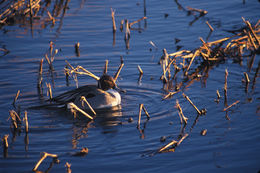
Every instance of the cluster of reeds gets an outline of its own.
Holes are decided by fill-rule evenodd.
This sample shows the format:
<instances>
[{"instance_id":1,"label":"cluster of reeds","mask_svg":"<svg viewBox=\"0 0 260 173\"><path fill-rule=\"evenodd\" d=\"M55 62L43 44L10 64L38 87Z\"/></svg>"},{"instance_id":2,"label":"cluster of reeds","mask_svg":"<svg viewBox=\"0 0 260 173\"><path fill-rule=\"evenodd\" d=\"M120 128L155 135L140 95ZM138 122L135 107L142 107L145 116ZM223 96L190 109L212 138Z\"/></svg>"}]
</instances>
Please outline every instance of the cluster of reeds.
<instances>
[{"instance_id":1,"label":"cluster of reeds","mask_svg":"<svg viewBox=\"0 0 260 173\"><path fill-rule=\"evenodd\" d=\"M184 92L185 88L189 87L195 80L202 80L205 84L206 82L209 70L216 65L224 61L228 58L242 61L243 57L251 57L249 65L249 69L251 69L254 60L255 54L258 54L260 50L260 25L259 27L260 19L253 27L250 22L242 18L243 22L246 24L244 28L234 35L210 42L206 42L201 38L200 38L202 45L194 50L181 50L173 53L169 53L163 48L163 54L160 59L160 63L163 71L160 78L165 86L164 88L167 93L163 98L163 100L167 99L178 93L182 92L183 97L187 100L196 111L197 115L190 129L190 133L201 115L205 115L207 111L205 108L199 109ZM180 133L177 140L172 140L167 144L157 150L156 153L167 152L173 152L175 149L189 134L184 132L186 126L188 122L188 118L184 114L182 107L176 98L176 107L182 125ZM228 69L225 70L223 91L224 95L224 106L223 111L226 112L226 117L229 121L228 113L229 109L240 102L240 99L228 105ZM246 93L251 79L245 71L243 74L244 77L242 81L246 84ZM255 82L258 75L260 63L259 62L255 73L252 85L252 89L254 88ZM177 78L177 73L181 72L182 69L184 80L178 83ZM217 89L217 99L214 101L219 102L221 96ZM208 129L202 129L201 135L206 135ZM140 127L140 120L141 104L139 111L139 116L138 127ZM157 46L150 40L150 44L157 50ZM207 22L211 32L214 31L213 27ZM144 73L138 65L138 68L140 75ZM162 137L160 141L165 141L167 137ZM194 65L193 61L201 62ZM144 129L140 130L139 131L143 134ZM201 14L205 15L205 12L201 11ZM192 9L197 12L199 11Z\"/></svg>"},{"instance_id":2,"label":"cluster of reeds","mask_svg":"<svg viewBox=\"0 0 260 173\"><path fill-rule=\"evenodd\" d=\"M12 135L12 141L14 141L18 133L19 135L21 132L25 132L25 145L26 145L25 149L28 150L28 146L29 140L28 136L29 130L29 125L28 120L27 111L24 111L24 116L22 117L21 109L20 104L17 104L18 97L20 96L20 91L19 89L15 96L12 104L14 109L10 110L9 112L9 116L7 120L11 120L10 127ZM9 145L8 140L9 134L5 134L2 138L3 147L4 151L3 154L5 158L8 157L8 149Z\"/></svg>"},{"instance_id":3,"label":"cluster of reeds","mask_svg":"<svg viewBox=\"0 0 260 173\"><path fill-rule=\"evenodd\" d=\"M21 23L26 24L23 26L30 26L32 34L33 34L34 25L35 26L39 26L40 28L44 28L48 25L54 26L56 23L56 21L63 20L63 18L65 14L70 0L62 1L64 0L58 0L53 3L52 1L44 0L26 0L28 1L20 0L9 0L11 1L7 1L1 2L0 7L2 11L0 15L0 27L7 25L11 25L15 23ZM60 30L62 23L61 21L58 30Z\"/></svg>"},{"instance_id":4,"label":"cluster of reeds","mask_svg":"<svg viewBox=\"0 0 260 173\"><path fill-rule=\"evenodd\" d=\"M174 88L175 92L169 92L169 94L165 96L164 100L165 99L172 95L177 93L183 84L182 82L177 84L177 82L175 86L170 85L176 78L176 74L182 69L184 75L187 79L191 81L197 78L201 77L198 72L205 70L224 61L228 58L232 58L236 60L242 61L243 56L253 55L259 53L260 47L260 26L259 28L260 19L257 24L253 26L249 23L251 22L243 20L246 24L245 28L238 33L229 37L227 37L214 41L209 42L205 42L202 38L198 38L201 40L202 44L201 46L193 50L182 50L172 53L167 53L166 49L163 49L163 54L161 58L160 63L162 67L163 73L161 79L163 82L168 84L168 87ZM201 61L201 63L195 68L194 72L189 73L194 61ZM171 66L173 66L174 72L173 76L171 73ZM245 72L245 77L248 84L248 79ZM243 54L247 53L247 55Z\"/></svg>"},{"instance_id":5,"label":"cluster of reeds","mask_svg":"<svg viewBox=\"0 0 260 173\"><path fill-rule=\"evenodd\" d=\"M124 37L126 48L127 49L129 49L130 45L129 43L130 41L131 30L141 30L141 28L134 28L133 25L137 23L140 23L143 19L145 22L145 26L146 24L146 18L147 20L146 13L146 5L145 0L144 1L144 16L139 19L135 21L131 22L127 19L124 19L120 21L120 27L119 27L121 32L125 31L124 32ZM115 45L115 34L117 29L116 24L115 12L117 11L111 8L112 25L113 35L113 45ZM125 26L125 30L124 28Z\"/></svg>"}]
</instances>

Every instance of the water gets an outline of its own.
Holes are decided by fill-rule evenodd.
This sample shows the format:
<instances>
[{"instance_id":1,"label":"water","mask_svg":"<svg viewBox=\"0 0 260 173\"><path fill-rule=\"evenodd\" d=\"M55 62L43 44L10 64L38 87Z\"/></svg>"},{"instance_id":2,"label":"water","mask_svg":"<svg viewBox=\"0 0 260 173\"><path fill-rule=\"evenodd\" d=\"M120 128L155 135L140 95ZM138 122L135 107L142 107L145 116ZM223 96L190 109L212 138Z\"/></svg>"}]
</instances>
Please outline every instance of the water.
<instances>
[{"instance_id":1,"label":"water","mask_svg":"<svg viewBox=\"0 0 260 173\"><path fill-rule=\"evenodd\" d=\"M146 1L146 12L147 20L135 25L139 30L132 30L129 49L125 49L124 32L119 31L119 24L122 19L127 19L131 22L144 16L143 1L78 1L69 1L67 10L59 15L55 25L42 20L34 20L33 31L28 23L26 25L22 23L11 26L4 26L1 31L0 47L4 47L10 51L6 56L1 51L0 64L0 108L1 112L0 125L1 139L5 134L9 134L9 140L8 156L5 157L2 146L0 152L0 172L30 172L40 157L40 152L59 154L60 164L54 164L48 172L66 172L65 163L69 161L73 172L207 172L259 172L260 150L258 143L260 139L259 112L259 82L258 77L253 90L250 82L249 91L245 93L245 84L241 82L243 72L247 72L252 82L260 55L256 55L251 71L247 66L249 58L244 58L241 65L230 60L209 70L207 80L195 80L183 90L198 107L207 109L207 116L200 116L196 122L196 111L179 93L167 100L161 100L165 94L162 83L159 79L162 73L158 62L162 54L162 49L166 48L169 53L176 52L176 46L182 46L182 49L193 50L201 45L199 36L206 40L210 28L204 23L208 20L215 30L208 39L211 41L232 35L225 30L239 29L244 26L241 16L255 24L259 18L260 3L255 0L246 1L244 5L242 0L226 1L178 1L184 8L188 6L207 10L208 14L194 21L194 16L178 8L175 1ZM43 98L37 93L37 82L39 62L48 50L50 41L53 41L58 52L53 63L55 71L52 77L45 59L43 66L43 97L47 99L45 82L51 83L53 87L53 94L57 95L77 86L71 77L67 86L63 70L66 64L65 60L69 61L73 66L80 65L99 76L103 73L104 60L109 59L108 73L113 75L120 64L120 56L123 56L125 65L120 74L118 85L127 92L122 95L122 110L113 112L101 112L92 124L85 118L74 119L70 113L63 110L49 109L29 109L27 107L44 104ZM27 137L23 127L21 133L12 133L8 119L9 110L14 109L12 102L18 90L22 91L15 105L21 105L22 117L27 109L30 129ZM175 104L176 99L178 99L185 115L189 119L184 131L190 135L177 147L175 152L154 154L159 148L173 140L177 140L182 129ZM216 89L223 96L224 76L226 67L229 71L228 82L228 105L240 99L239 104L231 108L228 113L229 121L226 117L226 113L222 111L224 107L224 101L223 97L216 103ZM152 118L147 122L143 112L141 128L145 130L141 134L136 127L138 119L139 104L143 103ZM113 44L112 24L110 13L110 7L116 10L117 33ZM82 147L88 147L90 153L84 157L74 157L73 153L80 151ZM96 82L89 77L79 76L79 85L92 84ZM47 158L38 169L45 172L50 165L51 159ZM80 57L76 56L74 46L75 42L80 42ZM136 65L140 65L144 73L142 80L138 82L139 73ZM207 136L201 136L200 131L207 128ZM159 50L154 49L149 42L155 43ZM161 136L166 136L166 142L160 142ZM179 83L183 79L180 74L178 78ZM53 6L53 2L48 8L50 12ZM133 118L134 122L128 122L128 118ZM182 40L175 44L175 38Z\"/></svg>"}]
</instances>

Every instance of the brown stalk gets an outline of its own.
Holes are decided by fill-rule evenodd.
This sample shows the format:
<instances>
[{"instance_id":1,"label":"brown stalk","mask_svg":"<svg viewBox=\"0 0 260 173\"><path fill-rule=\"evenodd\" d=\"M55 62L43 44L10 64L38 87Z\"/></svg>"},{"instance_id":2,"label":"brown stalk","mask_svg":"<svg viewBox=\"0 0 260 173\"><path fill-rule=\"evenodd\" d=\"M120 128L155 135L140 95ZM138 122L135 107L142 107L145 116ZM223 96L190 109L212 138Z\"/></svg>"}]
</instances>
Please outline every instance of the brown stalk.
<instances>
[{"instance_id":1,"label":"brown stalk","mask_svg":"<svg viewBox=\"0 0 260 173\"><path fill-rule=\"evenodd\" d=\"M77 56L79 57L80 55L80 49L79 51L80 43L78 41L75 45L75 51Z\"/></svg>"},{"instance_id":2,"label":"brown stalk","mask_svg":"<svg viewBox=\"0 0 260 173\"><path fill-rule=\"evenodd\" d=\"M244 74L246 83L249 83L250 81L248 74L246 72L242 73Z\"/></svg>"},{"instance_id":3,"label":"brown stalk","mask_svg":"<svg viewBox=\"0 0 260 173\"><path fill-rule=\"evenodd\" d=\"M217 97L219 100L221 96L220 95L219 91L217 90L216 89Z\"/></svg>"},{"instance_id":4,"label":"brown stalk","mask_svg":"<svg viewBox=\"0 0 260 173\"><path fill-rule=\"evenodd\" d=\"M130 34L129 23L127 19L125 21L125 41L129 40L130 38Z\"/></svg>"},{"instance_id":5,"label":"brown stalk","mask_svg":"<svg viewBox=\"0 0 260 173\"><path fill-rule=\"evenodd\" d=\"M156 49L158 49L158 47L151 41L148 42Z\"/></svg>"},{"instance_id":6,"label":"brown stalk","mask_svg":"<svg viewBox=\"0 0 260 173\"><path fill-rule=\"evenodd\" d=\"M174 149L181 144L184 139L188 136L187 132L183 137L182 135L182 138L178 141L173 140L169 143L158 150L158 153L162 152L167 149L171 146L174 145L173 147Z\"/></svg>"},{"instance_id":7,"label":"brown stalk","mask_svg":"<svg viewBox=\"0 0 260 173\"><path fill-rule=\"evenodd\" d=\"M148 112L144 106L143 104L142 108L145 113L147 117L147 119L150 119L150 116Z\"/></svg>"},{"instance_id":8,"label":"brown stalk","mask_svg":"<svg viewBox=\"0 0 260 173\"><path fill-rule=\"evenodd\" d=\"M227 97L227 83L228 71L229 70L225 69L225 80L224 87L225 101Z\"/></svg>"},{"instance_id":9,"label":"brown stalk","mask_svg":"<svg viewBox=\"0 0 260 173\"><path fill-rule=\"evenodd\" d=\"M248 35L248 37L255 50L257 50L257 46L256 46L254 41L250 33L250 32L243 31Z\"/></svg>"},{"instance_id":10,"label":"brown stalk","mask_svg":"<svg viewBox=\"0 0 260 173\"><path fill-rule=\"evenodd\" d=\"M32 0L29 0L30 12L30 16L32 20L33 15L32 4Z\"/></svg>"},{"instance_id":11,"label":"brown stalk","mask_svg":"<svg viewBox=\"0 0 260 173\"><path fill-rule=\"evenodd\" d=\"M95 116L96 114L96 113L92 107L89 103L84 96L81 96L82 106L83 108L84 106L83 102L85 102L93 113L94 113Z\"/></svg>"},{"instance_id":12,"label":"brown stalk","mask_svg":"<svg viewBox=\"0 0 260 173\"><path fill-rule=\"evenodd\" d=\"M183 140L187 137L188 137L188 134L187 133L183 136L182 137L178 142L176 146L179 146Z\"/></svg>"},{"instance_id":13,"label":"brown stalk","mask_svg":"<svg viewBox=\"0 0 260 173\"><path fill-rule=\"evenodd\" d=\"M205 10L192 8L190 7L186 7L189 11L193 11L201 13L199 14L201 15L206 15L208 12Z\"/></svg>"},{"instance_id":14,"label":"brown stalk","mask_svg":"<svg viewBox=\"0 0 260 173\"><path fill-rule=\"evenodd\" d=\"M178 142L174 140L172 140L172 141L158 150L159 153L163 151L173 145L176 145Z\"/></svg>"},{"instance_id":15,"label":"brown stalk","mask_svg":"<svg viewBox=\"0 0 260 173\"><path fill-rule=\"evenodd\" d=\"M45 54L45 58L47 61L49 65L49 69L52 71L54 71L53 64L52 66L52 61L49 60L51 59L49 59L47 54Z\"/></svg>"},{"instance_id":16,"label":"brown stalk","mask_svg":"<svg viewBox=\"0 0 260 173\"><path fill-rule=\"evenodd\" d=\"M121 63L117 71L114 76L114 77L115 83L120 73L122 68L123 68L124 64L122 60Z\"/></svg>"},{"instance_id":17,"label":"brown stalk","mask_svg":"<svg viewBox=\"0 0 260 173\"><path fill-rule=\"evenodd\" d=\"M115 16L115 9L114 11L111 7L111 14L113 26L113 32L116 32L116 26L115 19L114 14Z\"/></svg>"},{"instance_id":18,"label":"brown stalk","mask_svg":"<svg viewBox=\"0 0 260 173\"><path fill-rule=\"evenodd\" d=\"M48 16L52 22L54 26L55 22L55 18L53 17L49 11L47 11Z\"/></svg>"},{"instance_id":19,"label":"brown stalk","mask_svg":"<svg viewBox=\"0 0 260 173\"><path fill-rule=\"evenodd\" d=\"M188 96L183 93L183 97L189 101L189 102L195 109L198 113L199 115L203 114L201 112L193 103L189 98Z\"/></svg>"},{"instance_id":20,"label":"brown stalk","mask_svg":"<svg viewBox=\"0 0 260 173\"><path fill-rule=\"evenodd\" d=\"M79 111L81 113L90 119L93 120L93 117L92 117L84 111L77 106L73 103L69 103L69 107L73 110Z\"/></svg>"},{"instance_id":21,"label":"brown stalk","mask_svg":"<svg viewBox=\"0 0 260 173\"><path fill-rule=\"evenodd\" d=\"M24 117L25 125L25 132L28 133L29 129L28 121L27 112L26 110L25 113Z\"/></svg>"},{"instance_id":22,"label":"brown stalk","mask_svg":"<svg viewBox=\"0 0 260 173\"><path fill-rule=\"evenodd\" d=\"M58 155L54 154L50 154L46 152L44 152L40 155L43 155L41 157L32 170L35 171L36 171L44 159L48 157L48 156L53 158L56 159L57 159Z\"/></svg>"},{"instance_id":23,"label":"brown stalk","mask_svg":"<svg viewBox=\"0 0 260 173\"><path fill-rule=\"evenodd\" d=\"M179 92L181 91L176 91L174 92L170 92L165 96L164 96L163 100L164 100L178 93Z\"/></svg>"},{"instance_id":24,"label":"brown stalk","mask_svg":"<svg viewBox=\"0 0 260 173\"><path fill-rule=\"evenodd\" d=\"M122 33L123 29L124 20L121 20L120 25L120 30Z\"/></svg>"},{"instance_id":25,"label":"brown stalk","mask_svg":"<svg viewBox=\"0 0 260 173\"><path fill-rule=\"evenodd\" d=\"M106 60L105 63L103 74L107 74L108 66L108 60Z\"/></svg>"},{"instance_id":26,"label":"brown stalk","mask_svg":"<svg viewBox=\"0 0 260 173\"><path fill-rule=\"evenodd\" d=\"M38 87L40 87L42 83L42 77L43 67L43 63L44 59L42 58L39 65L38 78Z\"/></svg>"},{"instance_id":27,"label":"brown stalk","mask_svg":"<svg viewBox=\"0 0 260 173\"><path fill-rule=\"evenodd\" d=\"M47 92L47 97L48 95L51 100L52 98L52 93L51 84L46 82L46 85L48 89Z\"/></svg>"},{"instance_id":28,"label":"brown stalk","mask_svg":"<svg viewBox=\"0 0 260 173\"><path fill-rule=\"evenodd\" d=\"M145 19L147 19L147 17L143 17L135 21L130 23L129 25L130 29L132 25L141 21Z\"/></svg>"},{"instance_id":29,"label":"brown stalk","mask_svg":"<svg viewBox=\"0 0 260 173\"><path fill-rule=\"evenodd\" d=\"M22 123L21 122L21 120L18 114L13 110L9 111L9 114L12 120L13 125L16 130L18 128L18 124Z\"/></svg>"},{"instance_id":30,"label":"brown stalk","mask_svg":"<svg viewBox=\"0 0 260 173\"><path fill-rule=\"evenodd\" d=\"M72 172L71 168L71 164L70 164L67 162L66 161L65 168L66 166L66 171L67 173L71 173Z\"/></svg>"},{"instance_id":31,"label":"brown stalk","mask_svg":"<svg viewBox=\"0 0 260 173\"><path fill-rule=\"evenodd\" d=\"M210 29L212 33L214 30L213 28L208 21L206 21L206 23Z\"/></svg>"},{"instance_id":32,"label":"brown stalk","mask_svg":"<svg viewBox=\"0 0 260 173\"><path fill-rule=\"evenodd\" d=\"M144 104L139 104L139 109L138 120L137 127L140 127L141 117L141 113L143 105Z\"/></svg>"},{"instance_id":33,"label":"brown stalk","mask_svg":"<svg viewBox=\"0 0 260 173\"><path fill-rule=\"evenodd\" d=\"M188 74L188 70L189 70L192 63L195 58L199 52L198 48L193 55L191 60L185 72L185 76L186 75Z\"/></svg>"},{"instance_id":34,"label":"brown stalk","mask_svg":"<svg viewBox=\"0 0 260 173\"><path fill-rule=\"evenodd\" d=\"M5 150L6 149L9 147L8 140L9 135L7 134L8 135L4 135L4 137L2 139L3 145Z\"/></svg>"},{"instance_id":35,"label":"brown stalk","mask_svg":"<svg viewBox=\"0 0 260 173\"><path fill-rule=\"evenodd\" d=\"M242 19L244 22L248 27L256 40L256 41L258 44L259 47L260 45L260 41L257 36L251 25L249 21L245 21L245 20L243 16Z\"/></svg>"},{"instance_id":36,"label":"brown stalk","mask_svg":"<svg viewBox=\"0 0 260 173\"><path fill-rule=\"evenodd\" d=\"M140 66L138 64L138 70L140 75L143 75L143 72Z\"/></svg>"},{"instance_id":37,"label":"brown stalk","mask_svg":"<svg viewBox=\"0 0 260 173\"><path fill-rule=\"evenodd\" d=\"M182 56L183 53L191 53L191 51L187 50L180 50L180 51L173 53L167 55L172 56L176 56L174 57Z\"/></svg>"},{"instance_id":38,"label":"brown stalk","mask_svg":"<svg viewBox=\"0 0 260 173\"><path fill-rule=\"evenodd\" d=\"M20 92L20 90L18 90L15 97L13 101L13 104L14 106L19 96Z\"/></svg>"},{"instance_id":39,"label":"brown stalk","mask_svg":"<svg viewBox=\"0 0 260 173\"><path fill-rule=\"evenodd\" d=\"M185 122L186 125L187 123L188 118L185 117L183 113L182 108L181 108L178 100L176 98L176 107L178 110L180 114L182 119L181 122L182 122L182 120Z\"/></svg>"},{"instance_id":40,"label":"brown stalk","mask_svg":"<svg viewBox=\"0 0 260 173\"><path fill-rule=\"evenodd\" d=\"M210 46L214 44L218 44L226 41L230 39L232 37L228 37L214 41L206 43L209 45L207 46Z\"/></svg>"},{"instance_id":41,"label":"brown stalk","mask_svg":"<svg viewBox=\"0 0 260 173\"><path fill-rule=\"evenodd\" d=\"M240 100L237 100L237 101L233 103L227 107L222 110L225 111L226 111L233 106L240 102Z\"/></svg>"}]
</instances>

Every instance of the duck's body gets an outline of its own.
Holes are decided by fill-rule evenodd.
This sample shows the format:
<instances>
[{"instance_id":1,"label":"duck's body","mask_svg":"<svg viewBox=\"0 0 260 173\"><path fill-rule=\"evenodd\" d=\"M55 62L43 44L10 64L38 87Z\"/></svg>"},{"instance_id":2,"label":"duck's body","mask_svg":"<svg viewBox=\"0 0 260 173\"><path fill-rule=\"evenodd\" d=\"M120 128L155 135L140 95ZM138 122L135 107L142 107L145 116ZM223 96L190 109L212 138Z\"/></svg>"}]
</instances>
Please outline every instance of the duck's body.
<instances>
[{"instance_id":1,"label":"duck's body","mask_svg":"<svg viewBox=\"0 0 260 173\"><path fill-rule=\"evenodd\" d=\"M112 77L111 77L107 75L103 75L98 82L98 86L93 85L89 85L83 86L78 88L64 93L58 96L53 98L54 99L50 100L60 105L64 105L68 108L70 108L68 103L73 103L82 109L89 109L88 105L83 101L82 100L82 96L84 96L93 109L97 109L110 108L117 106L121 104L121 97L119 93L115 90L116 85Z\"/></svg>"}]
</instances>

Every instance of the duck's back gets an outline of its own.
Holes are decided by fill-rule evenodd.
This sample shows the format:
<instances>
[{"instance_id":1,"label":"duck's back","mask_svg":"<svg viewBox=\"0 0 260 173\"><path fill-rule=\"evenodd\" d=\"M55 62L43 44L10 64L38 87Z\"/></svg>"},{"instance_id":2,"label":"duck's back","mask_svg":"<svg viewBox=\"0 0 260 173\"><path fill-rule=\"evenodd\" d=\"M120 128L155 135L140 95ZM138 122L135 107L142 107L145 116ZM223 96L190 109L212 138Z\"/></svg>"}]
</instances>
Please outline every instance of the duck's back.
<instances>
[{"instance_id":1,"label":"duck's back","mask_svg":"<svg viewBox=\"0 0 260 173\"><path fill-rule=\"evenodd\" d=\"M93 85L86 85L70 91L64 93L60 95L53 98L52 101L53 101L61 105L66 105L71 102L75 104L82 109L89 109L86 103L82 102L81 97L84 96L91 106L92 108L97 109L103 108L107 108L119 105L121 102L121 98L119 93L117 92L112 92L115 90L102 91L104 90L100 89Z\"/></svg>"}]
</instances>

